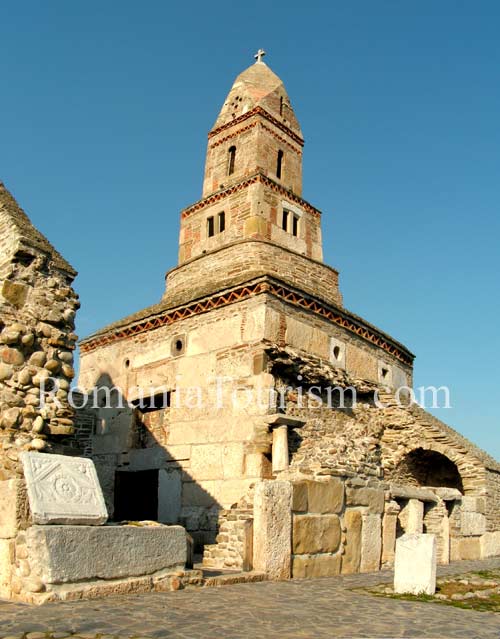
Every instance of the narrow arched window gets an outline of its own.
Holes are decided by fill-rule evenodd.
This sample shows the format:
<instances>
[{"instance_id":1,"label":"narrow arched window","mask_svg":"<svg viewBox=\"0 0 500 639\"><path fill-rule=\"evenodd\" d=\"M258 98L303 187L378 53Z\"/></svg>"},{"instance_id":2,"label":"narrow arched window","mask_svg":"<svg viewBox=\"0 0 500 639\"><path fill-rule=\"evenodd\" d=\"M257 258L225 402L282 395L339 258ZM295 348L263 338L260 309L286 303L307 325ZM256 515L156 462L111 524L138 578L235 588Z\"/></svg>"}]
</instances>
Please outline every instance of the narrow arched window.
<instances>
[{"instance_id":1,"label":"narrow arched window","mask_svg":"<svg viewBox=\"0 0 500 639\"><path fill-rule=\"evenodd\" d=\"M228 160L228 175L232 175L234 173L235 167L236 146L232 146L229 148L228 155L229 155Z\"/></svg>"},{"instance_id":2,"label":"narrow arched window","mask_svg":"<svg viewBox=\"0 0 500 639\"><path fill-rule=\"evenodd\" d=\"M282 174L283 160L284 154L282 150L279 150L278 153L277 158L276 175L278 179L281 179Z\"/></svg>"},{"instance_id":3,"label":"narrow arched window","mask_svg":"<svg viewBox=\"0 0 500 639\"><path fill-rule=\"evenodd\" d=\"M280 106L279 111L280 115L283 115L283 96L280 96Z\"/></svg>"}]
</instances>

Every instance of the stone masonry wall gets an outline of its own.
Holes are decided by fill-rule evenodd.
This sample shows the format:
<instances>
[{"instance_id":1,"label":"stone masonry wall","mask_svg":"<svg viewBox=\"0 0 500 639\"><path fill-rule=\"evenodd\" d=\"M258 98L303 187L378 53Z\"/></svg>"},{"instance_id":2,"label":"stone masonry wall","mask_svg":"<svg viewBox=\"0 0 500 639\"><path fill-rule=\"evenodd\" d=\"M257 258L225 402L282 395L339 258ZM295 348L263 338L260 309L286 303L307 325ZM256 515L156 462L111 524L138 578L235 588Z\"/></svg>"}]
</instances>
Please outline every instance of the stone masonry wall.
<instances>
[{"instance_id":1,"label":"stone masonry wall","mask_svg":"<svg viewBox=\"0 0 500 639\"><path fill-rule=\"evenodd\" d=\"M1 240L0 291L0 479L7 479L20 473L18 453L26 449L47 450L73 433L73 412L68 402L68 391L74 374L73 357L77 337L74 333L74 318L79 305L78 298L71 285L76 273L34 227L4 186L0 183L0 234ZM53 391L44 394L41 388L49 377L54 380ZM46 386L47 392L51 387L49 381Z\"/></svg>"}]
</instances>

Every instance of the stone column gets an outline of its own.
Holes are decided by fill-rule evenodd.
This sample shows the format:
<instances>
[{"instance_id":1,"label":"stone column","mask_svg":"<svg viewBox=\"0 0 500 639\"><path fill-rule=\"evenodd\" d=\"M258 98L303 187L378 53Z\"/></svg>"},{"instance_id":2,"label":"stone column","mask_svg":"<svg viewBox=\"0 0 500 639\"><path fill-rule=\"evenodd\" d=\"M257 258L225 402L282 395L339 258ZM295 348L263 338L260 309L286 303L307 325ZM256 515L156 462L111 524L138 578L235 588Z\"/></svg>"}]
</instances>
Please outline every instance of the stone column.
<instances>
[{"instance_id":1,"label":"stone column","mask_svg":"<svg viewBox=\"0 0 500 639\"><path fill-rule=\"evenodd\" d=\"M273 428L272 459L272 467L273 473L279 472L288 468L289 464L288 439L288 425L281 425Z\"/></svg>"},{"instance_id":2,"label":"stone column","mask_svg":"<svg viewBox=\"0 0 500 639\"><path fill-rule=\"evenodd\" d=\"M424 503L417 499L410 499L406 507L408 515L406 532L407 534L418 533L423 533L423 527Z\"/></svg>"},{"instance_id":3,"label":"stone column","mask_svg":"<svg viewBox=\"0 0 500 639\"><path fill-rule=\"evenodd\" d=\"M395 556L396 535L398 514L400 510L399 504L395 501L389 501L391 502L386 502L383 520L382 541L382 564L393 565Z\"/></svg>"},{"instance_id":4,"label":"stone column","mask_svg":"<svg viewBox=\"0 0 500 639\"><path fill-rule=\"evenodd\" d=\"M253 555L253 570L265 573L270 579L281 580L290 578L291 570L292 488L291 482L266 480L256 484L254 502Z\"/></svg>"}]
</instances>

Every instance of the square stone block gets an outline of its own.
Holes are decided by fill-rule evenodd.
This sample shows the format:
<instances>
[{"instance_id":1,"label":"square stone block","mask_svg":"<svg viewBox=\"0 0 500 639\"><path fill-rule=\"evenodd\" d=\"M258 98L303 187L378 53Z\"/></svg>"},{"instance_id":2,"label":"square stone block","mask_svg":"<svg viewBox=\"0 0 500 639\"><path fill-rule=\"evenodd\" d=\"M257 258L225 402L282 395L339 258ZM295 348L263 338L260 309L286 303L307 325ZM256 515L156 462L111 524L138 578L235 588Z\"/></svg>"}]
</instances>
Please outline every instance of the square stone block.
<instances>
[{"instance_id":1,"label":"square stone block","mask_svg":"<svg viewBox=\"0 0 500 639\"><path fill-rule=\"evenodd\" d=\"M306 481L300 481L302 482L292 483L292 510L296 512L307 512L308 508L308 486Z\"/></svg>"},{"instance_id":2,"label":"square stone block","mask_svg":"<svg viewBox=\"0 0 500 639\"><path fill-rule=\"evenodd\" d=\"M332 478L327 481L317 482L319 481L308 481L308 511L311 513L318 513L322 514L331 513L340 513L344 504L344 484L340 479Z\"/></svg>"},{"instance_id":3,"label":"square stone block","mask_svg":"<svg viewBox=\"0 0 500 639\"><path fill-rule=\"evenodd\" d=\"M293 515L293 538L292 553L297 554L332 553L337 551L339 547L341 539L341 530L339 517L336 515L316 515L306 514L306 515Z\"/></svg>"},{"instance_id":4,"label":"square stone block","mask_svg":"<svg viewBox=\"0 0 500 639\"><path fill-rule=\"evenodd\" d=\"M347 503L348 506L361 506L368 507L369 511L373 513L383 513L384 509L384 491L382 490L365 487L347 487L346 493Z\"/></svg>"},{"instance_id":5,"label":"square stone block","mask_svg":"<svg viewBox=\"0 0 500 639\"><path fill-rule=\"evenodd\" d=\"M394 579L394 592L400 594L408 593L417 595L422 593L432 595L436 592L436 539L434 535L413 533L401 536L396 543L396 549Z\"/></svg>"},{"instance_id":6,"label":"square stone block","mask_svg":"<svg viewBox=\"0 0 500 639\"><path fill-rule=\"evenodd\" d=\"M341 554L334 554L294 555L292 561L292 574L293 578L308 578L332 576L340 574L341 562Z\"/></svg>"},{"instance_id":7,"label":"square stone block","mask_svg":"<svg viewBox=\"0 0 500 639\"><path fill-rule=\"evenodd\" d=\"M481 535L486 532L486 516L477 512L462 511L461 516L461 533L466 536L471 535Z\"/></svg>"},{"instance_id":8,"label":"square stone block","mask_svg":"<svg viewBox=\"0 0 500 639\"><path fill-rule=\"evenodd\" d=\"M102 525L107 521L107 512L102 492L93 461L85 458L30 452L21 453L30 507L33 520L35 524Z\"/></svg>"}]
</instances>

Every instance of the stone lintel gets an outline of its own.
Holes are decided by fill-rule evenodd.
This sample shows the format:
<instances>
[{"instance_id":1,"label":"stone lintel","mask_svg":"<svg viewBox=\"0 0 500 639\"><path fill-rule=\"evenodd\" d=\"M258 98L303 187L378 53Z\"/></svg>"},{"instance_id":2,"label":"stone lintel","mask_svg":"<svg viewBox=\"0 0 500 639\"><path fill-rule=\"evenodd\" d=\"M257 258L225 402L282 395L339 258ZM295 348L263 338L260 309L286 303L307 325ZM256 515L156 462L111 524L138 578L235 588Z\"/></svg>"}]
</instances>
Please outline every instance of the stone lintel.
<instances>
[{"instance_id":1,"label":"stone lintel","mask_svg":"<svg viewBox=\"0 0 500 639\"><path fill-rule=\"evenodd\" d=\"M391 498L415 499L426 502L437 502L438 500L436 493L429 489L409 486L402 486L395 484L390 484L390 494Z\"/></svg>"},{"instance_id":2,"label":"stone lintel","mask_svg":"<svg viewBox=\"0 0 500 639\"><path fill-rule=\"evenodd\" d=\"M435 493L438 497L444 501L462 500L463 495L458 489L446 487L423 487L424 489Z\"/></svg>"}]
</instances>

